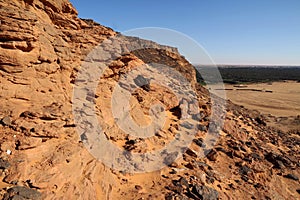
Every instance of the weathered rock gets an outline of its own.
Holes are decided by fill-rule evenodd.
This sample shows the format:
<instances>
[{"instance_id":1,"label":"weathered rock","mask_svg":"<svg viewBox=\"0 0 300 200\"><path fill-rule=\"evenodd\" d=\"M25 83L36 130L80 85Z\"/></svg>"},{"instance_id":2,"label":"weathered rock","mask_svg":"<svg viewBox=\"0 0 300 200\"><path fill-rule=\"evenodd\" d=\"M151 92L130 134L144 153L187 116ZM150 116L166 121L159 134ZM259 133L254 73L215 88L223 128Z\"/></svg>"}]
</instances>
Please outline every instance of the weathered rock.
<instances>
[{"instance_id":1,"label":"weathered rock","mask_svg":"<svg viewBox=\"0 0 300 200\"><path fill-rule=\"evenodd\" d=\"M10 163L6 160L3 160L1 157L0 159L0 169L6 169L10 167Z\"/></svg>"},{"instance_id":2,"label":"weathered rock","mask_svg":"<svg viewBox=\"0 0 300 200\"><path fill-rule=\"evenodd\" d=\"M249 167L244 165L245 166L240 167L239 173L242 175L246 175L250 172L252 171Z\"/></svg>"},{"instance_id":3,"label":"weathered rock","mask_svg":"<svg viewBox=\"0 0 300 200\"><path fill-rule=\"evenodd\" d=\"M214 150L212 150L205 156L211 161L216 161L217 159L217 155L218 157L217 151L213 149Z\"/></svg>"},{"instance_id":4,"label":"weathered rock","mask_svg":"<svg viewBox=\"0 0 300 200\"><path fill-rule=\"evenodd\" d=\"M189 148L187 148L186 153L187 154L195 158L197 158L198 157L197 152L196 152L193 150Z\"/></svg>"},{"instance_id":5,"label":"weathered rock","mask_svg":"<svg viewBox=\"0 0 300 200\"><path fill-rule=\"evenodd\" d=\"M218 198L218 192L212 188L205 186L201 185L203 186L196 185L194 186L193 186L192 190L192 194L196 195L196 196L202 200L217 200Z\"/></svg>"},{"instance_id":6,"label":"weathered rock","mask_svg":"<svg viewBox=\"0 0 300 200\"><path fill-rule=\"evenodd\" d=\"M41 199L42 195L37 191L33 189L20 186L16 186L7 190L7 192L4 197L3 199L5 200L22 199Z\"/></svg>"},{"instance_id":7,"label":"weathered rock","mask_svg":"<svg viewBox=\"0 0 300 200\"><path fill-rule=\"evenodd\" d=\"M283 177L297 181L300 179L295 175L293 174L288 174Z\"/></svg>"},{"instance_id":8,"label":"weathered rock","mask_svg":"<svg viewBox=\"0 0 300 200\"><path fill-rule=\"evenodd\" d=\"M10 117L6 116L7 117L2 118L0 122L2 122L0 123L6 126L10 126L11 125L11 121Z\"/></svg>"}]
</instances>

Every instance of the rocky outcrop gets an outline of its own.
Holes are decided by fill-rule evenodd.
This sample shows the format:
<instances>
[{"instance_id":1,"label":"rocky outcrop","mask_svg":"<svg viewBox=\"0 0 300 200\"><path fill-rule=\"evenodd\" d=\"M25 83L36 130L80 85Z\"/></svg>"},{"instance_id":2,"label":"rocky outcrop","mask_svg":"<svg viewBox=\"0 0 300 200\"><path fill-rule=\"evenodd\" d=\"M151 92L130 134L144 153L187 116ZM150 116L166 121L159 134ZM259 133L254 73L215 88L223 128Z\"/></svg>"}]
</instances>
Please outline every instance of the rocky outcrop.
<instances>
[{"instance_id":1,"label":"rocky outcrop","mask_svg":"<svg viewBox=\"0 0 300 200\"><path fill-rule=\"evenodd\" d=\"M180 119L185 118L182 105L188 107L199 129L192 143L184 153L182 158L172 162L172 154L164 160L167 166L158 171L147 173L137 174L122 170L111 169L95 158L84 146L85 134L78 135L72 107L73 100L73 90L80 82L77 78L84 62L91 63L86 57L95 47L117 35L112 29L102 26L91 20L79 19L75 8L66 0L15 0L7 1L1 0L0 5L1 14L0 47L0 173L0 198L7 199L115 199L122 197L124 199L229 199L233 198L284 199L295 199L299 197L299 132L284 133L264 126L257 119L263 121L262 117L258 114L228 103L224 126L220 133L219 139L213 150L207 153L207 157L201 157L199 153L201 149L210 150L203 145L209 126L212 104L207 90L196 83L196 73L191 64L178 54L177 49L132 37L126 37L126 42L122 45L111 43L108 51L113 50L116 54L113 62L108 63L94 93L88 94L86 100L95 103L97 117L107 139L116 146L131 153L144 152L161 148L174 139L179 130L193 130L190 123L180 124ZM115 118L112 113L111 100L116 84L125 90L131 87L122 75L151 63L160 64L178 72L189 82L197 100L197 106L192 107L192 103L187 101L180 102L168 87L162 87L145 76L155 72L153 68L146 68L145 75L136 77L133 81L140 87L134 90L130 99L131 116L138 124L145 125L150 123L151 114L155 115L155 110L151 110L151 106L156 103L163 104L166 112L166 120L163 128L150 138L134 137L119 128ZM142 43L145 47L127 51L128 44L140 47ZM140 170L141 166L136 165L129 169ZM193 94L188 90L183 89L187 95ZM174 80L175 86L182 87Z\"/></svg>"}]
</instances>

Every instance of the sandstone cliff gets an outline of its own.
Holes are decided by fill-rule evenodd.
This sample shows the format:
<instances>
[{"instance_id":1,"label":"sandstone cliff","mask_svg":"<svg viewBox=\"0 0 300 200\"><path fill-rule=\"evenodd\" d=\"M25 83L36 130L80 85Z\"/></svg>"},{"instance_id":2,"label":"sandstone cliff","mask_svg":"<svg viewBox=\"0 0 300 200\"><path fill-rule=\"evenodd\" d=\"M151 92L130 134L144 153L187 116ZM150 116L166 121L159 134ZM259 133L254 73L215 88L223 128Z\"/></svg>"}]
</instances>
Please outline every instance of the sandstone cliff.
<instances>
[{"instance_id":1,"label":"sandstone cliff","mask_svg":"<svg viewBox=\"0 0 300 200\"><path fill-rule=\"evenodd\" d=\"M0 198L7 199L118 199L207 199L298 199L300 194L299 179L299 132L282 133L278 130L265 126L263 118L260 114L239 107L228 102L225 123L215 146L205 157L199 156L197 152L204 148L203 144L209 122L212 103L207 90L197 84L194 68L174 48L163 46L136 38L127 37L126 41L130 44L143 44L152 48L139 49L120 56L108 65L90 101L95 102L99 123L104 127L105 137L115 145L132 152L141 152L161 148L175 137L180 125L180 103L168 89L152 83L144 84L134 92L130 101L132 118L141 124L147 124L151 105L158 102L164 104L167 114L165 126L154 136L148 139L134 138L118 128L110 106L113 89L121 78L121 74L136 69L147 63L160 63L176 70L188 80L195 91L201 116L195 118L200 129L197 133L193 143L184 154L182 158L158 171L146 173L132 173L111 169L96 159L84 146L84 136L79 136L72 110L73 96L73 88L77 86L76 78L86 57L96 46L112 37L118 35L112 29L102 26L91 20L79 19L75 8L66 0L51 1L47 0L0 0L1 19L0 38L0 123ZM127 47L120 45L120 50ZM122 87L129 87L125 82Z\"/></svg>"}]
</instances>

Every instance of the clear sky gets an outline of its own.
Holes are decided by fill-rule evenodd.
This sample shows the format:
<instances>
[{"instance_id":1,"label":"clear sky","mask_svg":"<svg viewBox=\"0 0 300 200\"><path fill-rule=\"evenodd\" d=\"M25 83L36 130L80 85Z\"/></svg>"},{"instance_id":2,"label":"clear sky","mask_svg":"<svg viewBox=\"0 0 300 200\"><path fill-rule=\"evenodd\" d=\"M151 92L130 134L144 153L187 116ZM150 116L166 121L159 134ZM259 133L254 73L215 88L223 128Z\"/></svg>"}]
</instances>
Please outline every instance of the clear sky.
<instances>
[{"instance_id":1,"label":"clear sky","mask_svg":"<svg viewBox=\"0 0 300 200\"><path fill-rule=\"evenodd\" d=\"M81 18L90 18L101 24L112 28L117 31L122 32L132 29L146 27L158 27L172 29L187 35L202 45L212 58L218 64L257 64L300 65L300 0L188 0L184 1L168 0L154 0L150 1L142 0L119 1L113 0L70 0L78 11ZM200 62L196 53L190 53L186 56L191 62L196 63ZM181 46L170 42L165 42L171 45Z\"/></svg>"}]
</instances>

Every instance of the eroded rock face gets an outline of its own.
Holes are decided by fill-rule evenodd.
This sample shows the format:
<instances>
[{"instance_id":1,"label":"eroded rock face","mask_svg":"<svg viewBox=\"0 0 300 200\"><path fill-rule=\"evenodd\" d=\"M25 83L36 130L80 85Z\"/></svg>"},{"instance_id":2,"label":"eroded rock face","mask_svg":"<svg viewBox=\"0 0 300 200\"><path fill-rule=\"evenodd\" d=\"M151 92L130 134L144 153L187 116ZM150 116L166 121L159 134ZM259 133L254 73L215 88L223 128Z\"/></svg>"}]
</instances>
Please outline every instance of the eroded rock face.
<instances>
[{"instance_id":1,"label":"eroded rock face","mask_svg":"<svg viewBox=\"0 0 300 200\"><path fill-rule=\"evenodd\" d=\"M261 125L255 120L256 114L229 103L228 112L224 117L225 123L216 146L210 153L203 139L207 133L211 111L211 103L208 91L196 83L196 74L192 65L181 56L175 48L163 46L133 37L127 37L125 45L113 45L107 49L109 56L126 48L126 44L135 45L142 43L153 48L139 49L117 57L107 65L94 93L89 94L86 100L94 102L99 123L103 128L106 138L115 145L132 153L144 152L159 149L175 138L180 128L191 130L191 123L179 124L180 119L185 118L184 110L188 109L199 129L192 144L180 160L169 163L177 156L171 153L164 160L169 166L155 172L140 174L133 174L108 168L89 153L82 142L87 139L84 134L78 135L72 109L72 97L77 75L88 54L98 45L118 34L109 28L102 26L91 20L78 19L76 10L67 0L13 0L0 2L1 17L0 46L0 169L0 197L6 199L20 198L35 199L116 199L121 197L125 199L186 199L190 198L209 199L251 198L292 199L298 198L299 166L299 139L296 132L283 135L278 131ZM111 99L114 89L117 84L124 89L132 88L126 81L120 82L123 74L133 70L137 70L148 63L159 63L177 71L191 84L191 88L196 91L197 106L186 100L180 102L171 90L147 79L139 77L135 81L139 87L132 94L130 101L131 115L134 121L141 125L151 124L150 114L157 114L150 107L157 103L163 104L167 114L165 126L152 137L145 139L131 136L119 128L111 110ZM202 158L199 153L202 147L208 152L209 158ZM136 164L135 168L142 168Z\"/></svg>"}]
</instances>

